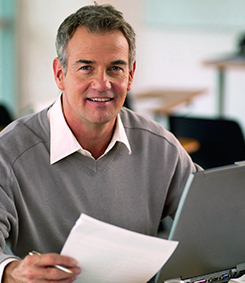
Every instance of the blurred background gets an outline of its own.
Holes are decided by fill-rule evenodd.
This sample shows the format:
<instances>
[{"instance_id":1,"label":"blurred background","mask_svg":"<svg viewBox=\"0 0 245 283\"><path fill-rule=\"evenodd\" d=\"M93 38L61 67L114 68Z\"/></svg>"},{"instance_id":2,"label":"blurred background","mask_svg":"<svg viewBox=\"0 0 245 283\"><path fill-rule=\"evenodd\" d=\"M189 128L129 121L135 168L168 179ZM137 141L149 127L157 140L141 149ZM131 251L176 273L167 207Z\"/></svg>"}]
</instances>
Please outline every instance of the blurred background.
<instances>
[{"instance_id":1,"label":"blurred background","mask_svg":"<svg viewBox=\"0 0 245 283\"><path fill-rule=\"evenodd\" d=\"M132 0L128 1L116 0L97 0L98 4L110 3L123 12L125 18L135 29L137 36L137 67L132 90L128 94L130 108L144 115L150 116L168 128L179 138L195 162L206 168L229 164L245 159L245 144L244 140L245 124L245 0ZM17 118L40 110L49 105L58 98L59 92L53 77L52 62L56 56L55 47L56 32L61 22L69 15L84 5L93 4L92 0L0 0L0 104L9 111L10 116L1 110L0 117L0 130L8 123ZM159 230L167 230L171 223L166 222Z\"/></svg>"},{"instance_id":2,"label":"blurred background","mask_svg":"<svg viewBox=\"0 0 245 283\"><path fill-rule=\"evenodd\" d=\"M172 107L170 112L204 117L224 117L228 119L234 119L239 122L243 132L245 131L245 60L240 56L242 40L245 33L245 1L233 0L134 0L127 1L117 0L97 1L99 4L108 3L122 11L126 19L135 29L137 36L137 66L134 84L129 94L132 108L142 114L151 116L159 121L164 123L165 112L154 112L154 108L161 108L169 98L165 98L166 93L172 97L176 94L190 94L191 98L186 102L181 101ZM15 118L38 111L52 103L57 97L59 92L54 81L52 69L52 62L56 54L54 45L57 29L64 18L84 5L93 4L93 1L83 0L0 0L0 103L5 105ZM229 66L221 66L207 63L206 61L233 57L240 60L237 64ZM149 94L157 92L157 95L149 99ZM147 95L146 99L136 97L143 94ZM164 97L159 98L163 93Z\"/></svg>"}]
</instances>

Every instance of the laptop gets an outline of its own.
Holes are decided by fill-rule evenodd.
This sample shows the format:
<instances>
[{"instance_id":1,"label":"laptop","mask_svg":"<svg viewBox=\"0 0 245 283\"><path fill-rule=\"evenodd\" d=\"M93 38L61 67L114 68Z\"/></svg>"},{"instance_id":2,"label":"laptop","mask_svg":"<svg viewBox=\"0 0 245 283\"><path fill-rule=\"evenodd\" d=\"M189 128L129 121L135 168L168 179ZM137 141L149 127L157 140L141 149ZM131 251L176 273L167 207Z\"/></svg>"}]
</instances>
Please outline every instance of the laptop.
<instances>
[{"instance_id":1,"label":"laptop","mask_svg":"<svg viewBox=\"0 0 245 283\"><path fill-rule=\"evenodd\" d=\"M207 170L191 174L187 182L174 219L169 236L169 240L176 240L180 243L173 254L157 275L156 279L156 283L169 282L212 283L226 282L232 277L238 277L245 273L245 162L240 162L235 164Z\"/></svg>"}]
</instances>

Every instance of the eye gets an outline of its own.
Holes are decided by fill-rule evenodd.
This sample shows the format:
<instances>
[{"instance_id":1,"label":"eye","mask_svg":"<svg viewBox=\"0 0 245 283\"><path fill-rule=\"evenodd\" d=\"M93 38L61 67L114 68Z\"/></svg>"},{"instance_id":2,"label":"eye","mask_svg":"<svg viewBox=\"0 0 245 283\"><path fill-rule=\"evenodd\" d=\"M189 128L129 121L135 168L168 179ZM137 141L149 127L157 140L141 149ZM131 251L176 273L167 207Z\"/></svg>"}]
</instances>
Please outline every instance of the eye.
<instances>
[{"instance_id":1,"label":"eye","mask_svg":"<svg viewBox=\"0 0 245 283\"><path fill-rule=\"evenodd\" d=\"M82 66L80 69L87 71L93 69L89 66Z\"/></svg>"},{"instance_id":2,"label":"eye","mask_svg":"<svg viewBox=\"0 0 245 283\"><path fill-rule=\"evenodd\" d=\"M118 71L122 70L122 68L117 66L115 66L111 67L111 70L114 71Z\"/></svg>"}]
</instances>

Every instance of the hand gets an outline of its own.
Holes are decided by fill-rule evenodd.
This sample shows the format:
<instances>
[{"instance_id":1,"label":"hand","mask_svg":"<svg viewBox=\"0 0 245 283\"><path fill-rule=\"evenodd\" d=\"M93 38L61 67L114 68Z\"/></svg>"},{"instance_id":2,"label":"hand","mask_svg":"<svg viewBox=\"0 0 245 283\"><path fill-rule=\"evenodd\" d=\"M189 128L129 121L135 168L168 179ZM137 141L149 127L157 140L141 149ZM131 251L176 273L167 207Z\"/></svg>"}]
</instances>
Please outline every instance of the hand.
<instances>
[{"instance_id":1,"label":"hand","mask_svg":"<svg viewBox=\"0 0 245 283\"><path fill-rule=\"evenodd\" d=\"M32 256L28 255L22 260L12 262L7 265L4 271L2 282L5 283L9 283L13 282L17 283L32 282L47 282L54 281L58 282L67 283L73 282L78 274L80 274L81 270L77 265L77 261L69 257L53 253L53 254L34 255ZM65 266L73 272L73 274L69 274L54 267L56 264Z\"/></svg>"}]
</instances>

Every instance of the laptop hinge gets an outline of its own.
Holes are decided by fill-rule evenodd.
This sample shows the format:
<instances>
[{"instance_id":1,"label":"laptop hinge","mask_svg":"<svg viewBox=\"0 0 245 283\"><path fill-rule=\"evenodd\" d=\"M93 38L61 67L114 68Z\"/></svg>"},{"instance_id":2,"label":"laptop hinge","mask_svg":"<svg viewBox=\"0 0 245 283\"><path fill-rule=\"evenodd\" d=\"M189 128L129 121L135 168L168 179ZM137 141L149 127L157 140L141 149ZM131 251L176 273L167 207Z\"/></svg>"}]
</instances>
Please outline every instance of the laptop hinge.
<instances>
[{"instance_id":1,"label":"laptop hinge","mask_svg":"<svg viewBox=\"0 0 245 283\"><path fill-rule=\"evenodd\" d=\"M244 273L245 275L245 262L240 264L239 264L234 268L209 274L202 276L195 277L183 280L182 281L181 278L179 278L163 281L166 283L215 283L223 283L228 282L230 278L236 278L242 276Z\"/></svg>"},{"instance_id":2,"label":"laptop hinge","mask_svg":"<svg viewBox=\"0 0 245 283\"><path fill-rule=\"evenodd\" d=\"M243 275L244 273L245 275L245 262L243 263L241 263L237 265L235 269L231 270L233 271L232 277L239 277Z\"/></svg>"}]
</instances>

